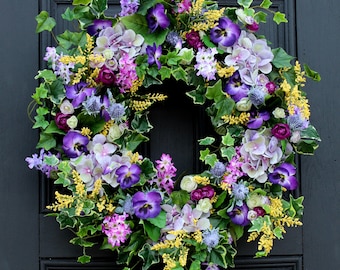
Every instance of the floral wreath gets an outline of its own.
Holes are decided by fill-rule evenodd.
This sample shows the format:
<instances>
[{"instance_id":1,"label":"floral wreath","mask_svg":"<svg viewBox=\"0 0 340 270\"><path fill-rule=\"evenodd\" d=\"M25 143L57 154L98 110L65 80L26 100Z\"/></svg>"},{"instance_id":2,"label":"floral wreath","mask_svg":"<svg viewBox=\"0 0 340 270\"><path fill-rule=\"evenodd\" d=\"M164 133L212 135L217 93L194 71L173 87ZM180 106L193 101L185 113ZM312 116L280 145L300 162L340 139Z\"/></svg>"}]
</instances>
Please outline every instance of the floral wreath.
<instances>
[{"instance_id":1,"label":"floral wreath","mask_svg":"<svg viewBox=\"0 0 340 270\"><path fill-rule=\"evenodd\" d=\"M320 140L317 131L309 122L310 113L308 101L302 89L308 77L319 81L319 75L304 64L303 69L297 61L292 65L293 58L281 48L271 49L266 39L257 34L260 23L266 22L267 13L272 13L275 23L287 22L284 14L270 11L271 1L265 0L258 6L251 6L252 0L238 0L239 7L219 7L216 1L190 0L157 0L151 1L121 0L121 13L111 18L103 14L108 8L107 0L73 0L73 8L68 8L62 16L66 21L79 21L79 32L68 31L56 36L57 47L47 47L45 56L46 68L39 71L37 77L41 82L32 96L33 100L29 107L29 115L36 111L33 128L40 129L40 138L37 146L41 153L26 158L29 168L39 169L60 188L55 193L55 202L47 207L63 229L68 228L76 234L70 242L83 248L83 254L77 260L83 264L92 260L85 250L95 245L99 235L104 239L101 248L117 251L117 263L125 264L127 270L139 259L144 270L156 263L164 263L164 269L213 269L233 267L237 240L245 235L248 242L258 241L257 257L267 256L272 249L274 240L283 238L286 227L302 225L303 197L294 198L290 192L298 187L295 159L296 154L313 154ZM185 92L194 103L204 107L216 132L216 137L206 137L199 140L201 147L200 158L206 169L201 173L176 178L176 169L170 154L164 154L154 162L135 151L139 145L148 140L147 135L152 126L148 119L148 110L151 105L166 99L166 94L150 90L150 86L159 85L168 79L185 82L189 91ZM45 10L37 16L37 33L44 31L52 32L56 22Z\"/></svg>"}]
</instances>

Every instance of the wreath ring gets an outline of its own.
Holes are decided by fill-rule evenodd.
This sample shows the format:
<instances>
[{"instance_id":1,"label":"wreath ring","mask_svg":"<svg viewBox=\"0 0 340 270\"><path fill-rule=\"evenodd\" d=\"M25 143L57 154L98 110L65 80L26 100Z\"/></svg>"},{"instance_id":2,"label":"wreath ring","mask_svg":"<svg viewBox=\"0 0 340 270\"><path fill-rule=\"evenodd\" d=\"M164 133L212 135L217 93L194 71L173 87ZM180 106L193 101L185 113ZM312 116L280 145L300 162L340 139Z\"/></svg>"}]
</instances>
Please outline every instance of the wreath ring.
<instances>
[{"instance_id":1,"label":"wreath ring","mask_svg":"<svg viewBox=\"0 0 340 270\"><path fill-rule=\"evenodd\" d=\"M108 7L106 0L73 0L73 9L68 8L62 16L66 20L79 22L79 32L66 31L56 37L58 47L47 47L45 58L48 68L39 71L36 77L41 83L34 94L29 114L35 109L34 128L40 129L40 139L37 145L41 152L25 159L31 168L38 169L67 191L55 193L56 201L47 207L57 219L61 229L70 228L76 235L70 242L83 247L83 255L78 258L79 263L87 263L92 259L84 250L95 245L96 236L104 236L103 248L119 252L117 262L129 265L136 259L141 259L143 269L149 269L153 264L162 262L165 269L213 269L233 267L237 240L247 234L248 241L259 241L257 257L267 256L272 248L274 239L281 239L286 226L299 226L303 208L303 197L283 196L298 187L295 160L296 154L313 154L320 140L316 130L309 121L309 103L302 89L308 76L319 81L319 75L305 64L303 70L298 62L291 64L292 58L282 48L272 49L264 38L256 34L260 24L266 20L266 11L270 12L271 1L264 0L258 7L251 7L252 1L238 1L239 6L219 8L217 2L197 0L121 1L122 10L117 16L109 18L104 14ZM217 135L201 138L198 142L202 147L200 159L206 168L202 173L182 176L175 181L176 169L170 154L164 154L154 162L135 151L146 140L152 126L148 119L149 107L166 99L166 94L152 90L169 79L184 82L191 90L185 93L195 104L204 106ZM46 30L51 33L56 23L45 10L37 16L37 34ZM274 19L275 23L287 22L283 13L275 12Z\"/></svg>"}]
</instances>

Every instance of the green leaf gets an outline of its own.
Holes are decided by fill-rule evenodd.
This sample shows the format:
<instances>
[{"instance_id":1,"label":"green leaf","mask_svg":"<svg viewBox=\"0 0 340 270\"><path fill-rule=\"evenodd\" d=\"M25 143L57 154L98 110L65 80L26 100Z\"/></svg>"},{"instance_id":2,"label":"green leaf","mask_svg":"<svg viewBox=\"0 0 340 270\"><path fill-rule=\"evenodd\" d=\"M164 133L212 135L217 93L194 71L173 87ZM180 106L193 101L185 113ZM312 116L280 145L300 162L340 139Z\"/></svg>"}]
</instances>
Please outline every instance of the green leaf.
<instances>
[{"instance_id":1,"label":"green leaf","mask_svg":"<svg viewBox=\"0 0 340 270\"><path fill-rule=\"evenodd\" d=\"M55 121L51 121L49 124L49 125L45 130L44 132L47 134L56 134L65 135L65 132L59 129L56 124Z\"/></svg>"},{"instance_id":2,"label":"green leaf","mask_svg":"<svg viewBox=\"0 0 340 270\"><path fill-rule=\"evenodd\" d=\"M57 39L61 47L67 50L71 48L72 47L79 47L77 46L83 47L86 43L86 32L72 32L68 30L65 31L65 32L57 36Z\"/></svg>"},{"instance_id":3,"label":"green leaf","mask_svg":"<svg viewBox=\"0 0 340 270\"><path fill-rule=\"evenodd\" d=\"M286 53L284 49L280 48L276 48L272 50L272 51L274 55L274 58L272 62L275 67L279 68L290 67L292 66L290 62L295 58L291 56Z\"/></svg>"},{"instance_id":4,"label":"green leaf","mask_svg":"<svg viewBox=\"0 0 340 270\"><path fill-rule=\"evenodd\" d=\"M91 247L95 245L95 243L88 241L87 241L80 237L76 237L74 238L69 241L71 244L78 245L82 247Z\"/></svg>"},{"instance_id":5,"label":"green leaf","mask_svg":"<svg viewBox=\"0 0 340 270\"><path fill-rule=\"evenodd\" d=\"M249 8L251 5L253 1L254 0L238 0L237 2L239 5L244 7L245 8Z\"/></svg>"},{"instance_id":6,"label":"green leaf","mask_svg":"<svg viewBox=\"0 0 340 270\"><path fill-rule=\"evenodd\" d=\"M54 81L56 80L56 76L52 70L48 70L44 69L45 70L38 71L38 73L34 78L36 79L43 78L45 81L46 82L50 84Z\"/></svg>"},{"instance_id":7,"label":"green leaf","mask_svg":"<svg viewBox=\"0 0 340 270\"><path fill-rule=\"evenodd\" d=\"M159 228L164 228L166 224L166 213L163 211L162 210L158 216L154 218L150 218L146 220L148 221L152 224Z\"/></svg>"},{"instance_id":8,"label":"green leaf","mask_svg":"<svg viewBox=\"0 0 340 270\"><path fill-rule=\"evenodd\" d=\"M156 242L159 240L160 234L160 228L157 227L152 224L146 220L144 220L143 224L146 232L150 239Z\"/></svg>"},{"instance_id":9,"label":"green leaf","mask_svg":"<svg viewBox=\"0 0 340 270\"><path fill-rule=\"evenodd\" d=\"M235 156L236 152L234 147L222 147L221 150L221 155L222 157L226 157L228 159L229 163L234 156Z\"/></svg>"},{"instance_id":10,"label":"green leaf","mask_svg":"<svg viewBox=\"0 0 340 270\"><path fill-rule=\"evenodd\" d=\"M226 261L227 252L225 247L220 245L212 249L210 253L211 259L214 263L219 265L220 266L227 269L228 265Z\"/></svg>"},{"instance_id":11,"label":"green leaf","mask_svg":"<svg viewBox=\"0 0 340 270\"><path fill-rule=\"evenodd\" d=\"M222 136L222 143L226 146L234 146L235 140L230 134L229 132L224 136Z\"/></svg>"},{"instance_id":12,"label":"green leaf","mask_svg":"<svg viewBox=\"0 0 340 270\"><path fill-rule=\"evenodd\" d=\"M148 138L140 133L135 132L126 138L127 140L126 145L126 149L132 151L133 151L143 142L149 141L148 140Z\"/></svg>"},{"instance_id":13,"label":"green leaf","mask_svg":"<svg viewBox=\"0 0 340 270\"><path fill-rule=\"evenodd\" d=\"M277 239L283 239L283 235L282 237L283 232L282 229L278 228L280 227L275 227L273 231L274 234Z\"/></svg>"},{"instance_id":14,"label":"green leaf","mask_svg":"<svg viewBox=\"0 0 340 270\"><path fill-rule=\"evenodd\" d=\"M288 21L285 16L286 15L278 11L276 12L275 13L273 18L274 19L272 20L278 24L283 23L281 22L287 23Z\"/></svg>"},{"instance_id":15,"label":"green leaf","mask_svg":"<svg viewBox=\"0 0 340 270\"><path fill-rule=\"evenodd\" d=\"M260 5L261 7L266 9L270 8L270 7L272 4L273 3L269 0L263 0L261 4Z\"/></svg>"},{"instance_id":16,"label":"green leaf","mask_svg":"<svg viewBox=\"0 0 340 270\"><path fill-rule=\"evenodd\" d=\"M170 196L174 204L178 205L178 206L182 207L189 201L190 197L190 196L187 191L182 190L178 190L180 191L173 191Z\"/></svg>"},{"instance_id":17,"label":"green leaf","mask_svg":"<svg viewBox=\"0 0 340 270\"><path fill-rule=\"evenodd\" d=\"M187 73L182 67L178 67L178 68L172 70L172 75L177 81L181 80L185 82L187 82Z\"/></svg>"},{"instance_id":18,"label":"green leaf","mask_svg":"<svg viewBox=\"0 0 340 270\"><path fill-rule=\"evenodd\" d=\"M90 263L91 259L91 256L87 255L83 255L77 258L79 259L76 261L83 264Z\"/></svg>"},{"instance_id":19,"label":"green leaf","mask_svg":"<svg viewBox=\"0 0 340 270\"><path fill-rule=\"evenodd\" d=\"M319 146L314 140L301 140L295 147L295 149L298 154L307 155L313 155L315 151Z\"/></svg>"},{"instance_id":20,"label":"green leaf","mask_svg":"<svg viewBox=\"0 0 340 270\"><path fill-rule=\"evenodd\" d=\"M164 66L163 65L159 71L160 76L161 74L161 80L169 79L171 76L171 69L168 67Z\"/></svg>"},{"instance_id":21,"label":"green leaf","mask_svg":"<svg viewBox=\"0 0 340 270\"><path fill-rule=\"evenodd\" d=\"M67 228L74 228L76 224L76 219L74 218L69 217L66 213L60 212L62 213L59 213L56 219L60 226L60 228L61 230Z\"/></svg>"},{"instance_id":22,"label":"green leaf","mask_svg":"<svg viewBox=\"0 0 340 270\"><path fill-rule=\"evenodd\" d=\"M46 30L47 31L51 32L54 27L55 27L56 23L55 19L51 17L49 17L49 13L46 11L41 11L35 18L37 22L36 31L36 33L39 33Z\"/></svg>"},{"instance_id":23,"label":"green leaf","mask_svg":"<svg viewBox=\"0 0 340 270\"><path fill-rule=\"evenodd\" d=\"M191 264L189 270L197 270L201 269L201 262L198 260L194 260Z\"/></svg>"},{"instance_id":24,"label":"green leaf","mask_svg":"<svg viewBox=\"0 0 340 270\"><path fill-rule=\"evenodd\" d=\"M87 4L91 3L92 0L73 0L72 5L89 5Z\"/></svg>"},{"instance_id":25,"label":"green leaf","mask_svg":"<svg viewBox=\"0 0 340 270\"><path fill-rule=\"evenodd\" d=\"M142 270L146 270L150 268L151 265L159 263L160 260L155 251L151 250L151 248L150 244L146 243L138 253L138 256L143 259L144 264L143 262Z\"/></svg>"},{"instance_id":26,"label":"green leaf","mask_svg":"<svg viewBox=\"0 0 340 270\"><path fill-rule=\"evenodd\" d=\"M52 156L45 156L44 159L44 163L46 163L48 165L53 166L57 166L59 162L59 159L54 155L50 155Z\"/></svg>"},{"instance_id":27,"label":"green leaf","mask_svg":"<svg viewBox=\"0 0 340 270\"><path fill-rule=\"evenodd\" d=\"M257 12L254 16L254 19L259 23L265 23L267 22L267 18L268 14L262 11Z\"/></svg>"},{"instance_id":28,"label":"green leaf","mask_svg":"<svg viewBox=\"0 0 340 270\"><path fill-rule=\"evenodd\" d=\"M134 118L131 122L131 125L133 129L140 133L146 133L150 131L153 127L149 121L147 114L135 114Z\"/></svg>"},{"instance_id":29,"label":"green leaf","mask_svg":"<svg viewBox=\"0 0 340 270\"><path fill-rule=\"evenodd\" d=\"M218 160L217 155L215 154L210 154L206 156L204 162L212 167L214 166L214 165Z\"/></svg>"},{"instance_id":30,"label":"green leaf","mask_svg":"<svg viewBox=\"0 0 340 270\"><path fill-rule=\"evenodd\" d=\"M321 140L319 135L315 127L311 125L310 124L307 128L301 131L301 135L300 133L302 139L307 139L314 140L320 142Z\"/></svg>"},{"instance_id":31,"label":"green leaf","mask_svg":"<svg viewBox=\"0 0 340 270\"><path fill-rule=\"evenodd\" d=\"M164 42L169 30L167 29L162 31L158 31L151 33L148 26L147 22L146 17L140 14L132 14L134 15L126 16L121 18L121 22L129 29L130 29L134 30L137 34L141 34L144 38L146 44L153 45L151 44L156 43L156 45L160 45Z\"/></svg>"},{"instance_id":32,"label":"green leaf","mask_svg":"<svg viewBox=\"0 0 340 270\"><path fill-rule=\"evenodd\" d=\"M225 191L223 191L217 198L217 200L215 204L214 205L215 208L217 208L221 206L225 200L227 196L227 192Z\"/></svg>"},{"instance_id":33,"label":"green leaf","mask_svg":"<svg viewBox=\"0 0 340 270\"><path fill-rule=\"evenodd\" d=\"M104 11L107 10L108 6L107 4L107 0L92 0L91 6L94 10L95 11L99 14L103 14Z\"/></svg>"},{"instance_id":34,"label":"green leaf","mask_svg":"<svg viewBox=\"0 0 340 270\"><path fill-rule=\"evenodd\" d=\"M156 169L155 169L153 164L151 160L147 158L144 158L142 164L140 166L141 169L143 174L144 174L147 179L147 180L152 179L155 175L156 173Z\"/></svg>"},{"instance_id":35,"label":"green leaf","mask_svg":"<svg viewBox=\"0 0 340 270\"><path fill-rule=\"evenodd\" d=\"M244 232L244 227L242 226L231 223L230 228L230 229L232 232L233 238L236 240L240 239L243 236Z\"/></svg>"},{"instance_id":36,"label":"green leaf","mask_svg":"<svg viewBox=\"0 0 340 270\"><path fill-rule=\"evenodd\" d=\"M46 129L44 128L48 127L49 123L45 118L43 115L38 115L34 117L35 121L35 122L33 126L34 130L35 128L39 128Z\"/></svg>"},{"instance_id":37,"label":"green leaf","mask_svg":"<svg viewBox=\"0 0 340 270\"><path fill-rule=\"evenodd\" d=\"M197 90L193 90L185 93L187 94L186 95L193 99L193 103L196 104L202 105L204 104L206 99L205 96L206 88L204 86L200 85L195 89Z\"/></svg>"},{"instance_id":38,"label":"green leaf","mask_svg":"<svg viewBox=\"0 0 340 270\"><path fill-rule=\"evenodd\" d=\"M37 148L43 148L47 151L55 147L56 147L56 140L52 134L47 134L43 132L41 133L40 134L40 138L38 143L36 147Z\"/></svg>"},{"instance_id":39,"label":"green leaf","mask_svg":"<svg viewBox=\"0 0 340 270\"><path fill-rule=\"evenodd\" d=\"M198 140L200 146L201 145L210 145L215 142L215 138L213 137L206 137L206 138Z\"/></svg>"},{"instance_id":40,"label":"green leaf","mask_svg":"<svg viewBox=\"0 0 340 270\"><path fill-rule=\"evenodd\" d=\"M223 81L219 80L212 86L208 86L207 88L206 97L210 100L214 100L216 102L220 100L221 100L221 98L225 97L225 93L222 90L222 82Z\"/></svg>"},{"instance_id":41,"label":"green leaf","mask_svg":"<svg viewBox=\"0 0 340 270\"><path fill-rule=\"evenodd\" d=\"M306 77L307 76L315 81L320 81L321 79L321 77L319 73L311 69L310 68L307 64L302 65L304 66L304 69L306 73Z\"/></svg>"},{"instance_id":42,"label":"green leaf","mask_svg":"<svg viewBox=\"0 0 340 270\"><path fill-rule=\"evenodd\" d=\"M38 86L40 87L37 87L35 92L32 96L32 97L36 102L36 103L40 105L42 104L41 99L43 99L47 98L47 95L48 91L45 87L45 83L42 83Z\"/></svg>"}]
</instances>

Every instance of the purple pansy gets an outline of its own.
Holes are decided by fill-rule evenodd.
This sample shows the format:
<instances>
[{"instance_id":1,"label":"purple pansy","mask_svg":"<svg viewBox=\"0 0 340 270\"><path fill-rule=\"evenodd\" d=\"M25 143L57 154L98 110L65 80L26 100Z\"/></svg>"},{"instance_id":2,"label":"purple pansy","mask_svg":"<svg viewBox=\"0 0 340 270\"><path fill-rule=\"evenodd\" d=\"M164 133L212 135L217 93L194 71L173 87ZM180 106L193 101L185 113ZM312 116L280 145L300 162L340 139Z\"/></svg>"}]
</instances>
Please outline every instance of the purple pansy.
<instances>
[{"instance_id":1,"label":"purple pansy","mask_svg":"<svg viewBox=\"0 0 340 270\"><path fill-rule=\"evenodd\" d=\"M251 116L247 124L247 127L250 129L257 129L261 127L266 120L267 122L270 118L270 113L266 111L261 112L251 113Z\"/></svg>"},{"instance_id":2,"label":"purple pansy","mask_svg":"<svg viewBox=\"0 0 340 270\"><path fill-rule=\"evenodd\" d=\"M218 44L224 47L229 47L234 45L238 39L240 35L241 31L239 26L231 21L228 17L223 17L218 20L218 25L212 29L211 28L210 37L213 42Z\"/></svg>"},{"instance_id":3,"label":"purple pansy","mask_svg":"<svg viewBox=\"0 0 340 270\"><path fill-rule=\"evenodd\" d=\"M155 43L151 47L150 45L146 47L146 52L148 56L148 65L157 64L158 69L162 68L161 67L161 64L159 60L159 58L162 54L162 49L161 45L157 47Z\"/></svg>"},{"instance_id":4,"label":"purple pansy","mask_svg":"<svg viewBox=\"0 0 340 270\"><path fill-rule=\"evenodd\" d=\"M136 164L132 164L131 166L123 165L119 167L116 171L117 178L117 182L119 183L121 188L124 189L128 188L137 183L140 179L140 175L141 171L140 167Z\"/></svg>"},{"instance_id":5,"label":"purple pansy","mask_svg":"<svg viewBox=\"0 0 340 270\"><path fill-rule=\"evenodd\" d=\"M240 101L241 99L248 96L248 94L250 87L247 85L241 82L241 78L239 73L240 72L236 71L229 80L229 82L227 83L224 91L230 95L232 99L236 102Z\"/></svg>"},{"instance_id":6,"label":"purple pansy","mask_svg":"<svg viewBox=\"0 0 340 270\"><path fill-rule=\"evenodd\" d=\"M147 14L146 17L148 25L149 28L151 32L154 32L158 27L162 29L163 29L167 28L170 24L170 20L169 19L165 13L165 9L163 5L164 4L157 3L153 8L149 9Z\"/></svg>"},{"instance_id":7,"label":"purple pansy","mask_svg":"<svg viewBox=\"0 0 340 270\"><path fill-rule=\"evenodd\" d=\"M97 36L101 30L106 29L104 28L110 27L112 26L112 22L111 20L95 19L93 22L93 24L87 27L87 33L92 36Z\"/></svg>"},{"instance_id":8,"label":"purple pansy","mask_svg":"<svg viewBox=\"0 0 340 270\"><path fill-rule=\"evenodd\" d=\"M151 191L146 193L139 191L133 195L132 200L135 215L139 218L142 219L154 218L158 216L161 210L160 204L162 200L162 198L159 192L155 191Z\"/></svg>"},{"instance_id":9,"label":"purple pansy","mask_svg":"<svg viewBox=\"0 0 340 270\"><path fill-rule=\"evenodd\" d=\"M66 96L68 99L72 99L72 104L74 108L78 108L85 99L90 96L95 92L95 88L91 88L87 87L88 85L84 82L80 82L80 83L73 85L69 85L65 87L66 89Z\"/></svg>"},{"instance_id":10,"label":"purple pansy","mask_svg":"<svg viewBox=\"0 0 340 270\"><path fill-rule=\"evenodd\" d=\"M298 184L296 177L295 178L296 169L292 164L288 163L284 163L282 164L276 168L275 168L273 172L268 175L270 182L275 183L273 184L278 184L289 190L293 190L297 188Z\"/></svg>"},{"instance_id":11,"label":"purple pansy","mask_svg":"<svg viewBox=\"0 0 340 270\"><path fill-rule=\"evenodd\" d=\"M242 226L247 226L250 222L250 221L247 217L249 209L246 203L244 203L240 206L238 206L236 205L231 211L227 212L228 215L233 223Z\"/></svg>"},{"instance_id":12,"label":"purple pansy","mask_svg":"<svg viewBox=\"0 0 340 270\"><path fill-rule=\"evenodd\" d=\"M87 151L87 147L86 147L89 142L89 138L85 136L78 132L74 131L70 131L64 136L63 140L63 144L62 148L65 154L70 158L74 158L79 157L82 153Z\"/></svg>"}]
</instances>

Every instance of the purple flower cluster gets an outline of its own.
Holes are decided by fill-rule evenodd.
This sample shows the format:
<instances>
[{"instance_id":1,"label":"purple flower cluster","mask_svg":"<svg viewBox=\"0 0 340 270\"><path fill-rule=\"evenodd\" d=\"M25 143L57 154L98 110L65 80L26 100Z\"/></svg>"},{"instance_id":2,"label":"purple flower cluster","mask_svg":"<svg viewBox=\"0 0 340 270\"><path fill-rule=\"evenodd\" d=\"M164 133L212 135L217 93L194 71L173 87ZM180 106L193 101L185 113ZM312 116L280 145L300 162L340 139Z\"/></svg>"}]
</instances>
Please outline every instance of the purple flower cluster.
<instances>
[{"instance_id":1,"label":"purple flower cluster","mask_svg":"<svg viewBox=\"0 0 340 270\"><path fill-rule=\"evenodd\" d=\"M33 154L32 157L26 157L25 160L28 164L29 169L35 169L40 171L46 175L47 177L51 177L53 172L57 172L58 170L58 166L60 156L59 152L57 155L53 155L51 152L47 152L43 149L41 149L39 155L37 154ZM50 158L54 157L58 161L56 164L52 165L46 163L45 158Z\"/></svg>"},{"instance_id":2,"label":"purple flower cluster","mask_svg":"<svg viewBox=\"0 0 340 270\"><path fill-rule=\"evenodd\" d=\"M172 178L176 177L176 172L177 170L172 161L172 157L168 154L163 153L160 159L161 160L156 160L156 164L157 164L156 168L157 172L155 178L149 181L152 185L152 183L156 183L157 187L161 189L161 190L165 190L170 195L174 188L174 182Z\"/></svg>"},{"instance_id":3,"label":"purple flower cluster","mask_svg":"<svg viewBox=\"0 0 340 270\"><path fill-rule=\"evenodd\" d=\"M194 66L195 70L197 71L196 75L200 75L207 80L214 80L215 78L217 61L214 56L218 53L217 52L216 48L207 48L209 49L203 48L199 48L197 53L196 56L196 63Z\"/></svg>"},{"instance_id":4,"label":"purple flower cluster","mask_svg":"<svg viewBox=\"0 0 340 270\"><path fill-rule=\"evenodd\" d=\"M127 16L133 14L138 10L139 4L139 0L120 0L121 10L122 11L118 14L122 17Z\"/></svg>"},{"instance_id":5,"label":"purple flower cluster","mask_svg":"<svg viewBox=\"0 0 340 270\"><path fill-rule=\"evenodd\" d=\"M112 245L112 247L118 247L122 244L127 240L127 236L132 232L129 225L125 223L125 221L128 216L128 215L124 213L123 215L114 214L111 216L106 216L103 221L102 226L102 232L106 235L108 239L108 243Z\"/></svg>"}]
</instances>

